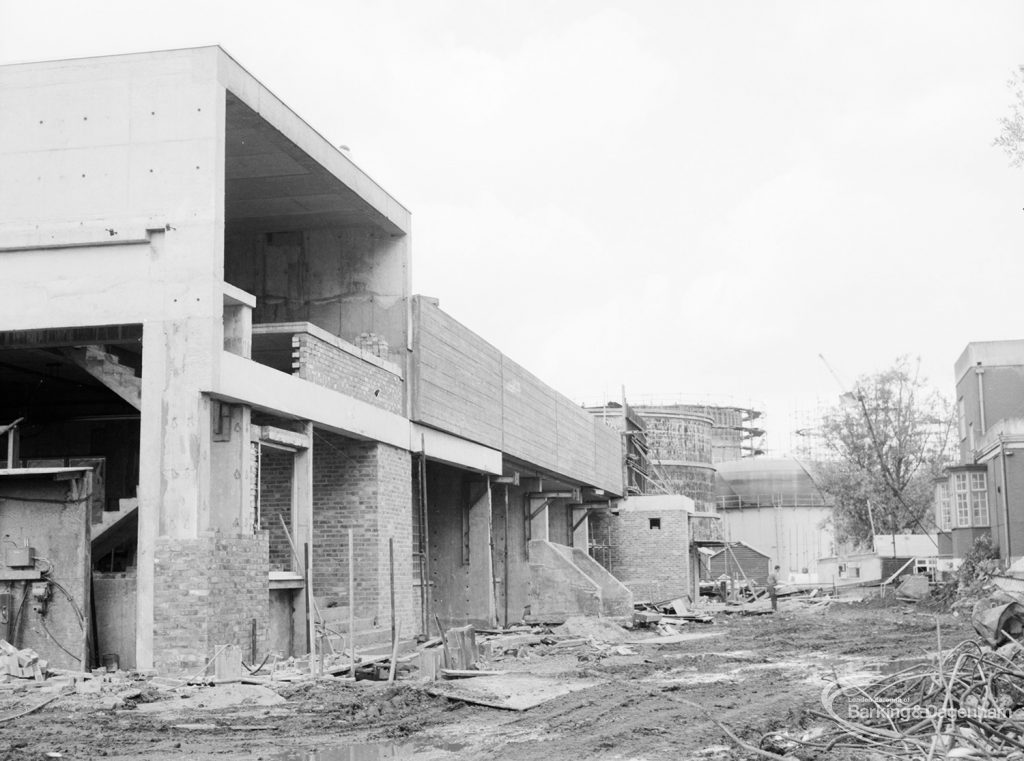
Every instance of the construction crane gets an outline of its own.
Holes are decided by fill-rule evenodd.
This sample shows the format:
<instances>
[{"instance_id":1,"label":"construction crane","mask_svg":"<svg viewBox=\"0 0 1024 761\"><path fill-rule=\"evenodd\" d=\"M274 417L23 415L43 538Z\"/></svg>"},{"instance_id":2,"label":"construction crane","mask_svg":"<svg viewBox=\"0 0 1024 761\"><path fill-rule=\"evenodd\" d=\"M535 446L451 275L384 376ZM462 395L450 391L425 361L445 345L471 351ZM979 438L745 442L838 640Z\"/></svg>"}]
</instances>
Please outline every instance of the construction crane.
<instances>
[{"instance_id":1,"label":"construction crane","mask_svg":"<svg viewBox=\"0 0 1024 761\"><path fill-rule=\"evenodd\" d=\"M818 356L829 372L836 381L844 394L848 392L848 387L842 380L834 369L821 352Z\"/></svg>"}]
</instances>

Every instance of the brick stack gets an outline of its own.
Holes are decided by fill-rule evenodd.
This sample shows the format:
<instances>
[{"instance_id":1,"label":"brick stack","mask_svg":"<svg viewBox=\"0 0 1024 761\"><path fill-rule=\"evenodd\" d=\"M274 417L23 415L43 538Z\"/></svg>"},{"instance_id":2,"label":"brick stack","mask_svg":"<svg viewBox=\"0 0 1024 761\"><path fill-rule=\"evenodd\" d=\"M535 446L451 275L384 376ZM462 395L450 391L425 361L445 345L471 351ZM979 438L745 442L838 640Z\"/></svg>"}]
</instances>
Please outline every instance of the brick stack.
<instances>
[{"instance_id":1,"label":"brick stack","mask_svg":"<svg viewBox=\"0 0 1024 761\"><path fill-rule=\"evenodd\" d=\"M389 352L389 346L386 338L378 334L370 332L364 332L357 337L356 344L359 348L381 359L387 359Z\"/></svg>"}]
</instances>

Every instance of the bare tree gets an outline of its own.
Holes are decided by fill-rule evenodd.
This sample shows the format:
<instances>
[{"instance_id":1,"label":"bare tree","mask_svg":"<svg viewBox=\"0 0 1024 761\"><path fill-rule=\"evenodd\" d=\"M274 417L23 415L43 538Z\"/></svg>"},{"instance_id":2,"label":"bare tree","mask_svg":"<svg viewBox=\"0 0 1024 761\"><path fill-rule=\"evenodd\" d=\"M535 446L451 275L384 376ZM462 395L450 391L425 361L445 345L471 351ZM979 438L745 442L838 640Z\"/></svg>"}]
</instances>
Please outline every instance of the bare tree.
<instances>
[{"instance_id":1,"label":"bare tree","mask_svg":"<svg viewBox=\"0 0 1024 761\"><path fill-rule=\"evenodd\" d=\"M858 379L852 392L843 395L842 403L827 415L823 424L823 438L834 459L822 467L822 488L836 499L834 525L838 539L866 546L874 533L896 534L908 529L920 532L935 527L931 509L934 479L949 462L948 454L953 423L953 406L919 376L919 364L901 356L888 370Z\"/></svg>"},{"instance_id":2,"label":"bare tree","mask_svg":"<svg viewBox=\"0 0 1024 761\"><path fill-rule=\"evenodd\" d=\"M995 138L993 145L1002 148L1009 158L1011 166L1018 167L1024 166L1024 64L1013 73L1007 85L1013 94L1013 99L1010 116L1000 118L1001 133Z\"/></svg>"}]
</instances>

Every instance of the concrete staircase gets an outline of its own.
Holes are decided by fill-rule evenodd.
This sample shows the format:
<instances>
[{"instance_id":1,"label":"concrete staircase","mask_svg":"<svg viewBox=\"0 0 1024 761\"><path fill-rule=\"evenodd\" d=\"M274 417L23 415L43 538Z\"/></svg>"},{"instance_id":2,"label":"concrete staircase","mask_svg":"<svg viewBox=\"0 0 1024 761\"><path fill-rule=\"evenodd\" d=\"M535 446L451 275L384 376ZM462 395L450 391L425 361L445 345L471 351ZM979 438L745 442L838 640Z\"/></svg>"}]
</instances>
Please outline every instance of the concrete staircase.
<instances>
[{"instance_id":1,"label":"concrete staircase","mask_svg":"<svg viewBox=\"0 0 1024 761\"><path fill-rule=\"evenodd\" d=\"M531 540L529 546L531 615L526 617L526 621L549 623L563 621L572 616L628 616L633 610L633 597L628 588L580 549L541 540Z\"/></svg>"},{"instance_id":2,"label":"concrete staircase","mask_svg":"<svg viewBox=\"0 0 1024 761\"><path fill-rule=\"evenodd\" d=\"M134 498L119 500L119 509L116 511L103 511L101 521L92 523L91 530L92 540L95 541L133 515L138 510L138 500Z\"/></svg>"},{"instance_id":3,"label":"concrete staircase","mask_svg":"<svg viewBox=\"0 0 1024 761\"><path fill-rule=\"evenodd\" d=\"M121 364L118 358L99 345L87 345L63 350L62 354L91 375L137 410L141 410L141 380L135 373L133 368Z\"/></svg>"},{"instance_id":4,"label":"concrete staircase","mask_svg":"<svg viewBox=\"0 0 1024 761\"><path fill-rule=\"evenodd\" d=\"M138 502L137 498L119 499L119 509L115 511L103 511L101 521L92 523L91 528L91 539L92 553L94 558L102 557L137 535Z\"/></svg>"}]
</instances>

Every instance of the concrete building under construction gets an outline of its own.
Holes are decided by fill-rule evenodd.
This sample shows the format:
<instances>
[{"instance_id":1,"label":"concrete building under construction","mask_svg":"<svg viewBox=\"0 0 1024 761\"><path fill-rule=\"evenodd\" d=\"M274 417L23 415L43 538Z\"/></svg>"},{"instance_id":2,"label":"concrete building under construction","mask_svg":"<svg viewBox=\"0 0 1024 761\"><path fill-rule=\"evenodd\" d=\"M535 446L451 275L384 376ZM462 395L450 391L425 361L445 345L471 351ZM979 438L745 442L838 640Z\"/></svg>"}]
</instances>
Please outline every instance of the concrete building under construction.
<instances>
[{"instance_id":1,"label":"concrete building under construction","mask_svg":"<svg viewBox=\"0 0 1024 761\"><path fill-rule=\"evenodd\" d=\"M586 408L593 414L621 432L626 450L625 479L628 494L679 494L692 498L700 510L715 510L715 473L717 464L764 455L764 430L754 424L763 413L750 407L675 402L630 404L624 401Z\"/></svg>"},{"instance_id":2,"label":"concrete building under construction","mask_svg":"<svg viewBox=\"0 0 1024 761\"><path fill-rule=\"evenodd\" d=\"M325 630L342 630L359 641L429 632L436 615L445 626L629 612L630 592L586 553L588 515L624 493L621 435L549 387L441 309L436 300L411 294L410 212L217 46L183 50L0 67L0 178L0 433L4 433L0 526L19 551L4 553L0 591L17 598L26 584L62 585L88 614L95 602L98 637L91 652L119 653L124 666L181 671L203 665L218 644L236 644L247 654L308 652ZM38 500L91 506L84 524L60 536L89 551L66 565L45 567L33 551L44 541L23 517ZM77 619L60 633L71 652L92 635Z\"/></svg>"}]
</instances>

